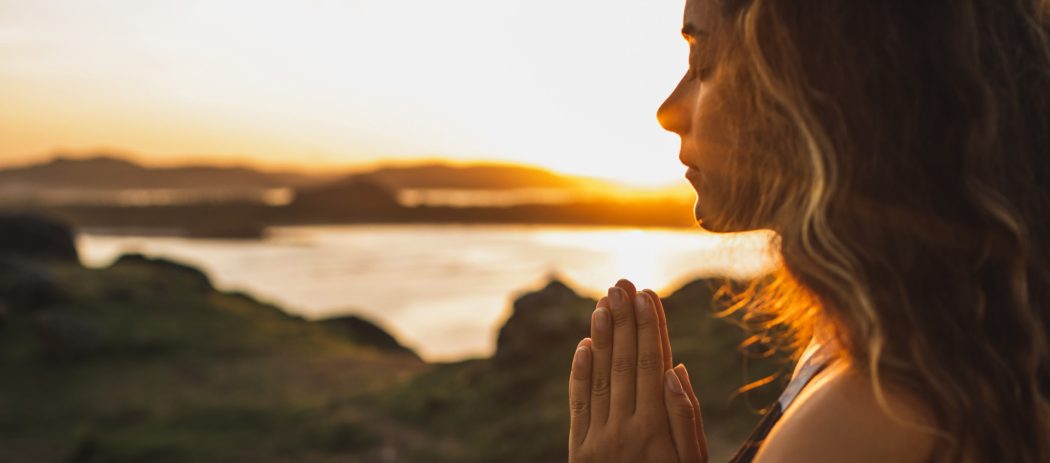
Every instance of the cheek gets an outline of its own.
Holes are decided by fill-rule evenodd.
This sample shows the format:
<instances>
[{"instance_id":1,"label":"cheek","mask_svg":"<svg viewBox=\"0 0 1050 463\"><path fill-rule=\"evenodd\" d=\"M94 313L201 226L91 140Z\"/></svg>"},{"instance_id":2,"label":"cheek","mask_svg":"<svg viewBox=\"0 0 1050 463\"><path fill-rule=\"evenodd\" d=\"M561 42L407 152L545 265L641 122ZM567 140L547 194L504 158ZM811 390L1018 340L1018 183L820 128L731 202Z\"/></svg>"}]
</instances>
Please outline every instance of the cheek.
<instances>
[{"instance_id":1,"label":"cheek","mask_svg":"<svg viewBox=\"0 0 1050 463\"><path fill-rule=\"evenodd\" d=\"M697 218L702 219L705 227L711 231L740 231L731 229L729 217L736 214L730 213L730 190L737 183L732 176L740 174L733 171L740 146L734 127L734 113L728 100L729 92L715 83L701 89L693 116L692 123L695 130L691 132L689 141L695 164L702 173L700 182L693 184L698 193Z\"/></svg>"},{"instance_id":2,"label":"cheek","mask_svg":"<svg viewBox=\"0 0 1050 463\"><path fill-rule=\"evenodd\" d=\"M715 83L702 86L692 118L693 129L690 134L690 143L696 156L695 160L699 168L704 171L705 176L718 178L728 175L726 161L733 151L734 142L730 125L731 113L725 99L725 92Z\"/></svg>"}]
</instances>

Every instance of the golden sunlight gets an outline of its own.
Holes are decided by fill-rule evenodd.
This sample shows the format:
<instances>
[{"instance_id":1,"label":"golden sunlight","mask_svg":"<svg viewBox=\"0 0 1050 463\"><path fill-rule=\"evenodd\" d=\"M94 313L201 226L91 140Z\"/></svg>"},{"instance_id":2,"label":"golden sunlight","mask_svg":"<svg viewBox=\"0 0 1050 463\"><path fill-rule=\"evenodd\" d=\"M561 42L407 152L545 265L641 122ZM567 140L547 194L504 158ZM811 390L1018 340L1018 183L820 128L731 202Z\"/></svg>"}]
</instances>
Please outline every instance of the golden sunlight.
<instances>
[{"instance_id":1,"label":"golden sunlight","mask_svg":"<svg viewBox=\"0 0 1050 463\"><path fill-rule=\"evenodd\" d=\"M577 246L585 249L603 262L587 274L573 275L574 282L586 288L603 288L622 278L627 278L639 286L651 288L659 292L671 290L693 278L704 276L723 275L738 279L752 278L772 271L779 264L778 255L770 245L773 232L765 231L731 234L714 234L691 230L672 231L662 230L602 229L590 231L586 241L577 240L578 232L550 230L536 233L535 240L539 243L558 246ZM683 274L683 269L703 269L699 274Z\"/></svg>"},{"instance_id":2,"label":"golden sunlight","mask_svg":"<svg viewBox=\"0 0 1050 463\"><path fill-rule=\"evenodd\" d=\"M566 173L619 180L640 187L680 182L676 137L659 129L654 112L685 69L686 51L676 32L681 20L681 2L627 2L577 1L492 2L487 0L314 2L291 4L230 0L150 1L115 4L107 0L88 0L51 8L46 3L0 0L0 107L0 164L25 163L59 150L77 152L112 149L135 153L147 164L172 164L186 159L321 168L410 159L491 160L541 166Z\"/></svg>"}]
</instances>

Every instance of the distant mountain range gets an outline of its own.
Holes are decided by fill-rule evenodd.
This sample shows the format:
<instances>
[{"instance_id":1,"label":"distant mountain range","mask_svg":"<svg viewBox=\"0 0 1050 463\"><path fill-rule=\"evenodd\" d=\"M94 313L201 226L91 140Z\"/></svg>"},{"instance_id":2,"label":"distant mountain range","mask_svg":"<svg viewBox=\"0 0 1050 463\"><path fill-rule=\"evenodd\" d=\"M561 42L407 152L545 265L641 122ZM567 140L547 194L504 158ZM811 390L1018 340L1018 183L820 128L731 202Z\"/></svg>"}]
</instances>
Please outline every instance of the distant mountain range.
<instances>
[{"instance_id":1,"label":"distant mountain range","mask_svg":"<svg viewBox=\"0 0 1050 463\"><path fill-rule=\"evenodd\" d=\"M433 164L404 167L389 167L360 172L336 172L316 175L287 172L268 172L245 168L203 167L151 168L109 155L83 159L58 158L41 164L0 170L0 210L51 214L79 227L108 230L130 230L182 235L239 238L263 236L265 228L276 225L379 223L436 223L559 224L621 226L694 226L690 197L670 196L657 197L631 196L612 183L558 174L532 167L487 164L464 166Z\"/></svg>"},{"instance_id":2,"label":"distant mountain range","mask_svg":"<svg viewBox=\"0 0 1050 463\"><path fill-rule=\"evenodd\" d=\"M123 159L109 156L99 156L85 159L75 159L59 157L44 163L0 170L0 187L7 189L33 189L50 188L73 189L169 189L192 188L262 188L295 187L313 185L328 180L323 177L291 173L269 173L241 167L226 167L192 166L169 168L159 168L145 167Z\"/></svg>"},{"instance_id":3,"label":"distant mountain range","mask_svg":"<svg viewBox=\"0 0 1050 463\"><path fill-rule=\"evenodd\" d=\"M382 168L373 171L352 175L356 178L370 180L394 190L411 189L462 189L467 190L536 189L578 189L591 187L610 188L611 184L596 180L557 174L538 168L521 166L489 165L453 166L440 164L429 164L417 166Z\"/></svg>"},{"instance_id":4,"label":"distant mountain range","mask_svg":"<svg viewBox=\"0 0 1050 463\"><path fill-rule=\"evenodd\" d=\"M287 172L268 172L242 167L191 166L163 168L147 167L111 155L100 155L96 157L78 159L57 157L50 161L23 167L0 169L0 193L15 191L25 194L40 190L109 190L188 189L267 189L278 188L307 189L329 183L367 181L381 185L393 191L412 189L453 189L472 190L612 188L611 184L595 180L556 174L539 168L489 164L462 166L432 164L404 167L387 167L363 172L322 174L311 174Z\"/></svg>"}]
</instances>

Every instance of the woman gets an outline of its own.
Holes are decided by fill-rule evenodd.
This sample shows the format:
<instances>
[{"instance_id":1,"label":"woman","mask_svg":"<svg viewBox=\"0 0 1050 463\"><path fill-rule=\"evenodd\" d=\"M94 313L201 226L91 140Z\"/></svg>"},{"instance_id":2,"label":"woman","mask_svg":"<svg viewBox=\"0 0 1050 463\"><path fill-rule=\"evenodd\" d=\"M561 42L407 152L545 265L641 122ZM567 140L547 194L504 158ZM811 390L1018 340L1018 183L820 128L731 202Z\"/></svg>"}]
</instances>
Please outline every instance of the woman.
<instances>
[{"instance_id":1,"label":"woman","mask_svg":"<svg viewBox=\"0 0 1050 463\"><path fill-rule=\"evenodd\" d=\"M681 136L680 158L698 195L696 218L711 232L773 229L783 262L775 275L757 282L731 307L790 334L786 341L800 359L790 386L734 460L764 462L1048 462L1050 458L1050 162L1050 6L1043 0L687 0L683 33L690 46L689 71L657 113L661 125ZM600 301L593 316L591 337L581 341L572 366L570 456L572 462L707 461L700 409L683 366L672 368L660 299L651 291L636 292L628 282L620 282Z\"/></svg>"}]
</instances>

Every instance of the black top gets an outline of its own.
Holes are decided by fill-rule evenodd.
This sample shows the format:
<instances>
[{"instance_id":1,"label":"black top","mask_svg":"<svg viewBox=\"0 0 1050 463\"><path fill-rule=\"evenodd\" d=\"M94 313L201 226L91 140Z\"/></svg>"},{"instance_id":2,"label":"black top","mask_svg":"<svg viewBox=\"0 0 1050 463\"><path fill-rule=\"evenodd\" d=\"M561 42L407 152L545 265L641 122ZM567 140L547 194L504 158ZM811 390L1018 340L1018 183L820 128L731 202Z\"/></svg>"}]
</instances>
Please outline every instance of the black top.
<instances>
[{"instance_id":1,"label":"black top","mask_svg":"<svg viewBox=\"0 0 1050 463\"><path fill-rule=\"evenodd\" d=\"M827 366L827 358L823 353L821 347L816 345L811 345L803 355L804 363L796 371L793 377L778 400L774 403L733 458L729 463L748 463L752 462L759 448L771 429L802 390L815 376Z\"/></svg>"}]
</instances>

